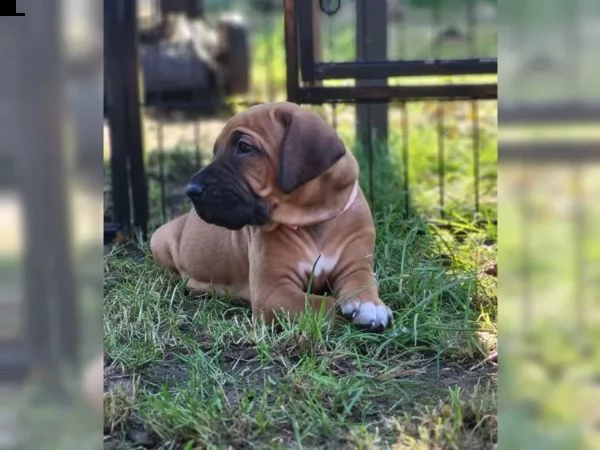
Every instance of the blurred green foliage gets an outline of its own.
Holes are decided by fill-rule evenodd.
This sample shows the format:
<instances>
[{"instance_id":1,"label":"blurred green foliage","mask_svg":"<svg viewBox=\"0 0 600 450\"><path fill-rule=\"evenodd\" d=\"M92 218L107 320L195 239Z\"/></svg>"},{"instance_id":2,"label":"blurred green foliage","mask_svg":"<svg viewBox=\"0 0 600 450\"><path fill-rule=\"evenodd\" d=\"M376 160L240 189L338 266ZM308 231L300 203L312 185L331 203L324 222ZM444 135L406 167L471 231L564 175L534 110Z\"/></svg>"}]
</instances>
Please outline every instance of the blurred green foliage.
<instances>
[{"instance_id":1,"label":"blurred green foliage","mask_svg":"<svg viewBox=\"0 0 600 450\"><path fill-rule=\"evenodd\" d=\"M593 165L577 168L553 164L542 168L515 166L501 167L503 186L500 206L500 251L502 262L500 325L502 370L500 380L501 407L500 414L500 440L506 448L587 449L600 448L599 414L600 394L597 382L600 377L600 353L598 347L600 336L600 309L598 303L598 289L600 252L596 225L600 217L595 199L600 195L599 168Z\"/></svg>"}]
</instances>

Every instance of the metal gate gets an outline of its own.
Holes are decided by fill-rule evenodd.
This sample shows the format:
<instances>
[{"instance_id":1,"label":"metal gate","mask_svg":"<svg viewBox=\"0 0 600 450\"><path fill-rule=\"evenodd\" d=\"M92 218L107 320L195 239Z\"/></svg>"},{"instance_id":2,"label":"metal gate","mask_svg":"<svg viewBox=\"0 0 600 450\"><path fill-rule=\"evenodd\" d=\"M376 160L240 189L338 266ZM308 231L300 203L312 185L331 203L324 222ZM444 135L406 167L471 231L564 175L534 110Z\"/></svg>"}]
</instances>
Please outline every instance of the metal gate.
<instances>
[{"instance_id":1,"label":"metal gate","mask_svg":"<svg viewBox=\"0 0 600 450\"><path fill-rule=\"evenodd\" d=\"M276 93L278 68L285 67L285 99L317 108L337 130L340 124L338 114L345 107L354 109L356 141L364 147L365 188L372 205L376 206L373 167L378 157L373 149L374 142L389 142L390 121L396 116L402 132L403 186L398 194L405 198L404 207L407 215L411 212L408 161L411 153L409 131L409 105L414 102L429 102L435 113L430 127L437 130L438 187L439 215L443 218L448 208L446 170L445 105L452 102L470 105L471 131L466 134L472 148L473 213L480 210L479 101L495 101L497 95L495 42L491 50L477 48L478 24L484 20L488 29L494 29L494 18L479 18L478 2L468 0L452 2L451 22L445 21L446 10L441 1L417 1L420 20L426 15L434 35L424 56L410 51L409 39L398 35L411 32L414 14L398 9L406 2L381 0L328 0L295 1L255 0L246 2L161 2L160 7L184 8L194 17L207 14L218 5L236 5L264 18L255 20L266 34L266 58L257 64L270 64L264 76L265 86L260 95L248 95L226 101L234 110L256 103L280 99ZM147 166L150 156L144 153L145 120L140 113L148 107L140 97L138 7L142 3L132 0L105 0L105 13L107 118L110 131L111 153L110 158L112 213L105 220L106 237L111 240L118 231L128 236L137 230L144 235L152 228L173 216L168 206L170 169L166 167L164 122L157 122L151 138L157 150L157 170L149 175ZM197 167L203 164L199 135L207 119L201 118L191 123L195 144L190 146L195 155L187 164ZM347 39L352 30L354 55L345 61L335 57L337 40ZM461 55L447 56L443 50L445 39L460 41ZM339 32L335 21L355 24ZM285 48L284 60L276 61L275 52ZM484 80L472 80L473 76L488 77ZM435 83L426 78L436 76ZM400 41L404 49L397 50Z\"/></svg>"}]
</instances>

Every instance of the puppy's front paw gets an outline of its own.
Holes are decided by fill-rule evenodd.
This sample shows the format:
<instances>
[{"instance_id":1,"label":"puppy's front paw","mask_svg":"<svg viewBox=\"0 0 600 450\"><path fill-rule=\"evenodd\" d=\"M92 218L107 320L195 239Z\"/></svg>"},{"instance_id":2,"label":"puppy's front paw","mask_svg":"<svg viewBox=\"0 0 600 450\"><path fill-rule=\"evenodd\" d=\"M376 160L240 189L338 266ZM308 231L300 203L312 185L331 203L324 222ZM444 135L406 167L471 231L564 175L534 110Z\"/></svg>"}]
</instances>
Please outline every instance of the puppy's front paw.
<instances>
[{"instance_id":1,"label":"puppy's front paw","mask_svg":"<svg viewBox=\"0 0 600 450\"><path fill-rule=\"evenodd\" d=\"M341 312L343 316L353 321L353 323L361 327L367 328L373 331L381 331L392 323L393 316L391 309L380 301L375 302L371 300L364 300L356 299L344 302L341 306Z\"/></svg>"}]
</instances>

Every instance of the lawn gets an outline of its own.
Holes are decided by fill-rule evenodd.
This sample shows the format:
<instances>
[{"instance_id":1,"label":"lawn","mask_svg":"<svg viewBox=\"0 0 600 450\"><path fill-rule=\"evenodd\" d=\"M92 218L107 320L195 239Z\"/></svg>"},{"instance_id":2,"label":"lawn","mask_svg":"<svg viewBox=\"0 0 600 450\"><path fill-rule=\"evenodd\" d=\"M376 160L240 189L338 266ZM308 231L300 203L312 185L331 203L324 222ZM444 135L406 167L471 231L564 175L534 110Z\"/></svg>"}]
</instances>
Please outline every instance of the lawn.
<instances>
[{"instance_id":1,"label":"lawn","mask_svg":"<svg viewBox=\"0 0 600 450\"><path fill-rule=\"evenodd\" d=\"M376 205L374 214L377 228L376 267L382 298L395 312L394 327L381 334L363 333L341 319L331 320L308 314L278 332L251 320L248 308L221 297L189 295L181 282L155 266L144 244L114 248L106 255L104 323L107 382L105 432L114 445L169 443L174 448L199 448L232 446L236 448L342 447L367 448L396 445L400 448L492 448L496 438L496 372L490 363L474 368L496 345L496 313L494 172L495 142L492 128L480 151L482 164L480 190L489 197L475 224L471 196L455 197L444 221L437 218L437 171L434 127L421 126L416 119L409 138L411 215L405 216L401 163L402 135L395 134L386 156L381 148L374 169ZM446 165L449 191L468 193L472 188L471 149L466 138L449 130L446 137L450 149ZM182 151L166 154L166 168L184 167ZM412 118L426 120L427 105L413 105ZM360 160L365 154L355 145ZM342 138L349 140L340 125ZM362 186L368 183L363 172Z\"/></svg>"},{"instance_id":2,"label":"lawn","mask_svg":"<svg viewBox=\"0 0 600 450\"><path fill-rule=\"evenodd\" d=\"M189 294L181 281L155 266L144 242L110 247L105 256L104 274L105 414L105 448L342 448L484 449L495 447L497 427L496 366L484 360L496 346L496 143L496 102L481 102L476 109L470 102L426 102L390 107L390 141L373 146L374 163L370 170L368 148L355 141L355 107L339 105L335 111L338 134L361 162L361 186L368 193L371 169L375 202L373 209L377 230L375 261L381 296L394 312L394 326L379 335L360 331L339 317L329 318L307 313L277 331L251 318L249 308L228 298ZM190 124L160 124L147 119L144 124L147 167L150 181L151 229L163 222L160 197L167 199L166 216L174 216L189 207L180 192L199 161L207 161L213 141L222 126L223 120L204 121L197 127ZM264 34L257 34L255 59L272 58L270 80L280 87L284 77L282 49L270 54ZM262 98L267 94L265 64L255 60L253 97ZM444 160L444 219L440 218L440 153ZM472 117L478 117L478 149L473 146ZM314 107L316 111L333 121L332 107ZM162 193L159 180L161 170L167 175ZM475 190L479 200L479 211L474 211Z\"/></svg>"},{"instance_id":3,"label":"lawn","mask_svg":"<svg viewBox=\"0 0 600 450\"><path fill-rule=\"evenodd\" d=\"M115 248L105 259L105 347L109 385L105 413L105 431L117 440L192 443L200 447L231 445L235 447L289 447L293 445L365 448L377 443L446 448L490 448L495 440L495 373L486 366L469 371L495 344L495 312L493 280L481 270L481 261L493 261L494 251L483 252L481 245L486 233L470 233L461 244L418 219L405 220L392 210L376 216L379 234L376 259L382 297L395 312L395 327L381 334L368 334L338 320L333 321L308 314L278 333L261 324L252 323L248 309L221 297L188 295L182 283L157 268L143 247L140 251Z\"/></svg>"}]
</instances>

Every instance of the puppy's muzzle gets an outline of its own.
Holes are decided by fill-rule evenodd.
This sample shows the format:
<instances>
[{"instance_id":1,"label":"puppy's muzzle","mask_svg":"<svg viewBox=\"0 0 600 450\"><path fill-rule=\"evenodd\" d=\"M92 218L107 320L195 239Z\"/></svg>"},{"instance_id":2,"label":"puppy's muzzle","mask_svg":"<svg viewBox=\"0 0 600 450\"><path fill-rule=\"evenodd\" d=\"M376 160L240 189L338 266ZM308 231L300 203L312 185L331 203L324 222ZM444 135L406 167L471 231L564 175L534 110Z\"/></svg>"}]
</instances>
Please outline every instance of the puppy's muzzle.
<instances>
[{"instance_id":1,"label":"puppy's muzzle","mask_svg":"<svg viewBox=\"0 0 600 450\"><path fill-rule=\"evenodd\" d=\"M195 174L186 189L186 194L191 201L198 216L208 223L234 230L240 229L247 225L265 225L269 219L269 209L265 201L259 197L242 181L235 177L230 177L224 174L211 173L208 167Z\"/></svg>"}]
</instances>

